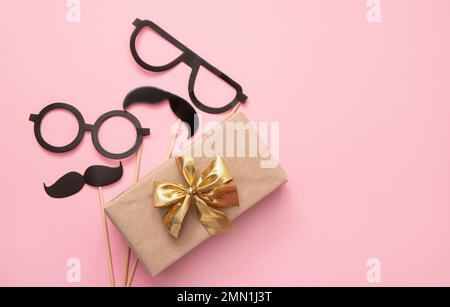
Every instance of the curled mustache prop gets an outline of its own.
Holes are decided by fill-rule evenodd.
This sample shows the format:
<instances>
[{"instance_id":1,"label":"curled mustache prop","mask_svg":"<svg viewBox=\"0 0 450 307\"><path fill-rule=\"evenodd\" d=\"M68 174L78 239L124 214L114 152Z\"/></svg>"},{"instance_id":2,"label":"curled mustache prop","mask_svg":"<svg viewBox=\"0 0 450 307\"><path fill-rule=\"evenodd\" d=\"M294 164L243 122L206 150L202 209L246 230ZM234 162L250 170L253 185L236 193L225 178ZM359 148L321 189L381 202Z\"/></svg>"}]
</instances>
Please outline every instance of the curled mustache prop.
<instances>
[{"instance_id":1,"label":"curled mustache prop","mask_svg":"<svg viewBox=\"0 0 450 307\"><path fill-rule=\"evenodd\" d=\"M130 106L136 103L140 103L157 104L162 102L167 99L174 114L182 121L186 124L189 129L189 136L192 137L198 129L198 116L195 110L187 101L180 97L176 95L166 91L153 87L141 87L131 91L126 97L123 106L125 110Z\"/></svg>"},{"instance_id":2,"label":"curled mustache prop","mask_svg":"<svg viewBox=\"0 0 450 307\"><path fill-rule=\"evenodd\" d=\"M79 192L85 184L95 187L103 187L115 183L122 177L123 171L122 163L116 168L99 165L92 166L87 169L83 175L77 172L71 172L63 176L52 185L48 187L44 182L44 189L49 196L53 198L65 198L73 195Z\"/></svg>"}]
</instances>

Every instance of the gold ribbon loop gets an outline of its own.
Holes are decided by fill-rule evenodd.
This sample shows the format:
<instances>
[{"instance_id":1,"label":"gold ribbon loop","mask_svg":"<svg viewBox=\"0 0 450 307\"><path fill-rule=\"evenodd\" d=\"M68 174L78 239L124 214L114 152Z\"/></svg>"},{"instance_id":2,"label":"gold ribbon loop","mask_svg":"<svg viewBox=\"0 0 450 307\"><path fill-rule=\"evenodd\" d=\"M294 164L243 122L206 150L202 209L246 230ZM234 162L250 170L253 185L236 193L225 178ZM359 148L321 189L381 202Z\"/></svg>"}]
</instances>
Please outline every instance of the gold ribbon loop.
<instances>
[{"instance_id":1,"label":"gold ribbon loop","mask_svg":"<svg viewBox=\"0 0 450 307\"><path fill-rule=\"evenodd\" d=\"M213 207L230 207L239 206L238 192L236 186L232 181L233 179L229 173L221 157L215 158L203 171L200 177L196 181L194 160L190 157L177 157L176 160L179 168L188 184L188 188L179 184L167 182L154 182L153 190L154 200L154 207L159 208L170 207L164 218L164 224L168 231L173 237L177 238L181 229L182 224L191 204L195 203L197 210L196 210L200 221L210 235L214 235L220 233L233 230L233 224L223 212Z\"/></svg>"}]
</instances>

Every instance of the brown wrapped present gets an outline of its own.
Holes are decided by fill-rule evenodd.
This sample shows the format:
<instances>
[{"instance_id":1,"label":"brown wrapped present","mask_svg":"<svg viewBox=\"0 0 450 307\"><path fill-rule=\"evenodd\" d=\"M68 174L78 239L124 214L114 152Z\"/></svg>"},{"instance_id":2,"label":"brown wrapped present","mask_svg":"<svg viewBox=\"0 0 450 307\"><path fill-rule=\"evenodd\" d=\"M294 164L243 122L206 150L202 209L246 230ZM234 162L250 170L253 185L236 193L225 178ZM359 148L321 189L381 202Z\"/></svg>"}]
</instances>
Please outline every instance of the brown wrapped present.
<instances>
[{"instance_id":1,"label":"brown wrapped present","mask_svg":"<svg viewBox=\"0 0 450 307\"><path fill-rule=\"evenodd\" d=\"M205 224L199 218L193 205L187 212L180 231L178 228L175 235L169 233L166 221L168 209L155 208L153 190L156 183L161 182L168 182L175 183L185 186L189 190L186 180L179 168L176 158L172 158L114 199L106 207L106 212L110 220L114 223L142 263L154 277L201 243L210 237ZM256 130L242 113L238 113L231 116L215 128L207 132L197 139L184 150L185 154L194 158L197 177L218 155L223 157L223 162L238 192L239 206L219 209L229 220L233 220L267 196L287 181L286 175L278 164L268 163L273 160L269 152L257 134Z\"/></svg>"}]
</instances>

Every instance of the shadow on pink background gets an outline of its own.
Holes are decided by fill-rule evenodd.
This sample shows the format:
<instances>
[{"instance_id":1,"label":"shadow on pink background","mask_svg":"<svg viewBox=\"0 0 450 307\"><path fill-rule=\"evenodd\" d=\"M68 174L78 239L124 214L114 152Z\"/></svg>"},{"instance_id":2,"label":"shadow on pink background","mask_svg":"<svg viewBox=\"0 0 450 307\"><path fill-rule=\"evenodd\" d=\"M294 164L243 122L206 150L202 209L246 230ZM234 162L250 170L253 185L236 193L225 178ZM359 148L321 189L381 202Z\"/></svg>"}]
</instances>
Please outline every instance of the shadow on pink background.
<instances>
[{"instance_id":1,"label":"shadow on pink background","mask_svg":"<svg viewBox=\"0 0 450 307\"><path fill-rule=\"evenodd\" d=\"M88 133L77 150L61 155L48 153L37 144L28 117L52 102L61 101L75 105L90 124L107 111L119 109L126 94L135 87L146 85L158 86L188 98L187 85L190 70L185 64L161 74L145 72L132 59L128 46L134 18L151 19L240 83L250 100L241 110L253 121L274 121L280 124L280 160L290 179L289 183L236 221L236 232L212 238L154 279L139 266L134 285L165 286L210 286L371 285L366 278L368 258L377 258L381 261L382 285L450 285L450 90L450 3L444 0L428 1L382 0L382 23L373 24L366 21L366 0L329 1L188 1L81 1L81 23L66 22L66 1L21 1L4 3L0 15L1 118L0 125L2 173L0 181L0 285L74 285L66 281L66 261L70 258L81 259L82 285L108 285L108 278L97 191L89 186L69 199L53 200L44 193L42 182L50 183L71 170L82 172L91 164L117 164L96 153ZM136 106L132 111L153 134L144 143L142 174L147 173L164 161L169 143L170 126L176 121L167 104L156 107ZM125 245L117 231L110 226L116 280L122 284ZM125 175L119 183L105 190L107 201L132 184L135 158L124 160ZM69 121L50 121L46 129L58 141L69 140L76 123ZM126 142L127 127L118 124L106 140ZM221 96L206 83L198 89L207 97ZM220 121L224 115L206 115L202 119ZM164 57L167 52L154 49L154 55Z\"/></svg>"}]
</instances>

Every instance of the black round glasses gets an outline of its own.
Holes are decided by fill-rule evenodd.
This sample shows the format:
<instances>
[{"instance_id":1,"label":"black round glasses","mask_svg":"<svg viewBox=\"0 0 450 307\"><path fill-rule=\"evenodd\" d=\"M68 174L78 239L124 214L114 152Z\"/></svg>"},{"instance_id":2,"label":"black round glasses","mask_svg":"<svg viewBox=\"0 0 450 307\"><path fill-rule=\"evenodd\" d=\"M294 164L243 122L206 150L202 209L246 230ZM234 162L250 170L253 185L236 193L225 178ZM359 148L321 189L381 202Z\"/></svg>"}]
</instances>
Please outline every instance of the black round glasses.
<instances>
[{"instance_id":1,"label":"black round glasses","mask_svg":"<svg viewBox=\"0 0 450 307\"><path fill-rule=\"evenodd\" d=\"M65 103L56 103L46 106L38 115L34 114L31 114L29 119L34 123L34 133L39 144L45 149L51 152L58 153L62 153L70 151L77 147L84 137L86 131L90 131L92 136L92 141L97 151L104 156L111 159L123 159L129 157L137 151L141 145L144 137L150 135L150 129L146 128L142 128L140 123L136 117L126 111L118 110L107 112L98 118L94 125L86 124L81 112L73 106ZM41 125L44 118L48 113L57 109L65 110L73 114L78 122L79 130L74 140L70 143L64 146L55 146L48 143L43 137L41 131ZM105 121L114 117L121 117L130 121L136 129L136 143L128 150L121 153L113 153L106 150L101 144L99 140L99 130Z\"/></svg>"}]
</instances>

